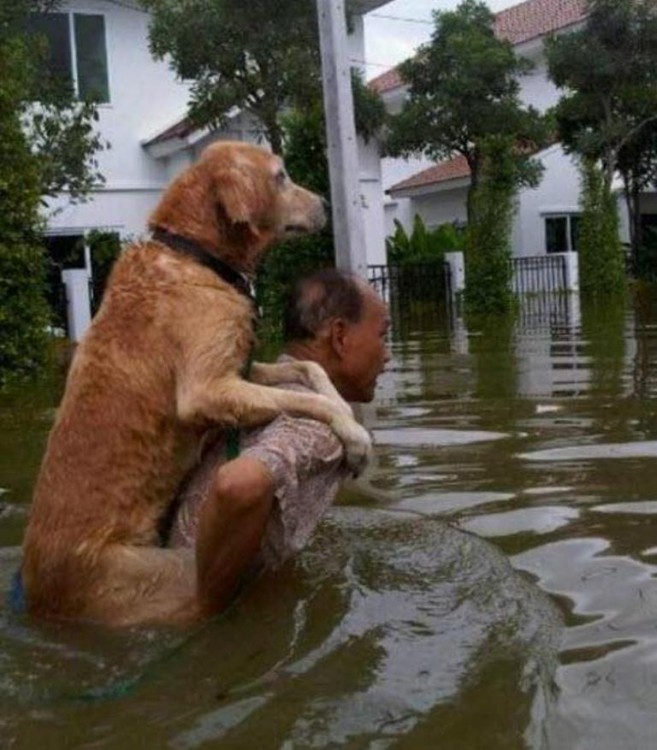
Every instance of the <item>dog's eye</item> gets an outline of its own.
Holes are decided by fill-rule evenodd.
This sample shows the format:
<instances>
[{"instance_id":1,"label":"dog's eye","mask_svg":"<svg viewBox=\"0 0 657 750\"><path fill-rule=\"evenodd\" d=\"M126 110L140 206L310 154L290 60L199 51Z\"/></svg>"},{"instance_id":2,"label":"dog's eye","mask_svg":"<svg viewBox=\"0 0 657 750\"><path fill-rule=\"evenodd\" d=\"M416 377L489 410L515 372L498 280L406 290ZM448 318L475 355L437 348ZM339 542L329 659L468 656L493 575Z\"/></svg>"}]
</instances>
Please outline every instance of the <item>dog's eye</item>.
<instances>
[{"instance_id":1,"label":"dog's eye","mask_svg":"<svg viewBox=\"0 0 657 750\"><path fill-rule=\"evenodd\" d=\"M276 181L279 185L283 185L289 181L289 176L284 168L281 168L276 175Z\"/></svg>"}]
</instances>

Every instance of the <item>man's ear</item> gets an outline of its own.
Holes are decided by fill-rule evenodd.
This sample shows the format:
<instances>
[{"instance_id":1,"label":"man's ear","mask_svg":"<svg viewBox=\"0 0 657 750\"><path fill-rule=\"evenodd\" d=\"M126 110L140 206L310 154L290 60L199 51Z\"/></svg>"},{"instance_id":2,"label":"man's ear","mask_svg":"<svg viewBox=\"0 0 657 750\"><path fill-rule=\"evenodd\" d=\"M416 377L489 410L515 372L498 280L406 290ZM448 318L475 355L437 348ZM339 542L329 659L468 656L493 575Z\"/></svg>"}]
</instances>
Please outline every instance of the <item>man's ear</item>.
<instances>
[{"instance_id":1,"label":"man's ear","mask_svg":"<svg viewBox=\"0 0 657 750\"><path fill-rule=\"evenodd\" d=\"M348 327L346 321L341 318L335 318L331 320L329 330L331 346L333 351L337 357L341 359L345 356L346 350Z\"/></svg>"}]
</instances>

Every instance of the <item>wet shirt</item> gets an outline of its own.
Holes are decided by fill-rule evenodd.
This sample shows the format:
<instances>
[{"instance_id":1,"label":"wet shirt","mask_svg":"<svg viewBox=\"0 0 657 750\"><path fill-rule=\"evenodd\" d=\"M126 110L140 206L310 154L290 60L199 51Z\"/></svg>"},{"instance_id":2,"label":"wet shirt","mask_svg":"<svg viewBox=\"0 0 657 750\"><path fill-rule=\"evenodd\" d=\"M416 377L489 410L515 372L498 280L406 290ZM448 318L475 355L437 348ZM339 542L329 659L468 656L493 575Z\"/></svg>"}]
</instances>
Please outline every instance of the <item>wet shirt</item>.
<instances>
[{"instance_id":1,"label":"wet shirt","mask_svg":"<svg viewBox=\"0 0 657 750\"><path fill-rule=\"evenodd\" d=\"M264 427L242 431L240 438L240 455L260 460L270 471L275 483L275 499L261 545L262 561L266 567L276 568L302 548L307 543L315 528L334 500L341 483L350 473L345 463L342 444L328 426L316 420L281 415ZM205 451L199 465L182 491L180 506L171 531L170 546L176 547L195 546L198 520L203 503L207 500L216 471L226 460L226 440L222 434ZM309 392L308 388L295 384L281 384L287 389ZM279 361L285 361L288 357L282 356Z\"/></svg>"}]
</instances>

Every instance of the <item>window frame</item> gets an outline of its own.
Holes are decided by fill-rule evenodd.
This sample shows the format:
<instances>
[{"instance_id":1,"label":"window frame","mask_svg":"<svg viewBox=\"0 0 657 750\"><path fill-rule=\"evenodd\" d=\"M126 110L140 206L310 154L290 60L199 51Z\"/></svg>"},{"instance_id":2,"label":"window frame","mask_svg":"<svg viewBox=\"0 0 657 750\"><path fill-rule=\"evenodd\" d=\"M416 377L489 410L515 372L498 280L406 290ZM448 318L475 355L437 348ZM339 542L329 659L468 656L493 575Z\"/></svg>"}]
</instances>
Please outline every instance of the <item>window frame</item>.
<instances>
[{"instance_id":1,"label":"window frame","mask_svg":"<svg viewBox=\"0 0 657 750\"><path fill-rule=\"evenodd\" d=\"M573 219L581 220L582 212L572 211L565 211L543 214L544 234L545 245L544 246L546 255L552 255L560 253L569 253L578 252L578 248L575 247L573 229ZM548 220L564 219L566 222L566 249L562 250L557 250L551 251L548 246Z\"/></svg>"},{"instance_id":2,"label":"window frame","mask_svg":"<svg viewBox=\"0 0 657 750\"><path fill-rule=\"evenodd\" d=\"M77 46L75 16L89 16L102 18L106 81L107 85L107 100L94 102L100 107L112 106L112 85L110 71L110 58L107 31L107 16L103 13L78 12L71 10L58 10L51 13L43 13L44 16L52 15L67 16L68 43L70 62L70 69L69 73L74 95L77 101L84 101L80 94L80 83L78 51Z\"/></svg>"}]
</instances>

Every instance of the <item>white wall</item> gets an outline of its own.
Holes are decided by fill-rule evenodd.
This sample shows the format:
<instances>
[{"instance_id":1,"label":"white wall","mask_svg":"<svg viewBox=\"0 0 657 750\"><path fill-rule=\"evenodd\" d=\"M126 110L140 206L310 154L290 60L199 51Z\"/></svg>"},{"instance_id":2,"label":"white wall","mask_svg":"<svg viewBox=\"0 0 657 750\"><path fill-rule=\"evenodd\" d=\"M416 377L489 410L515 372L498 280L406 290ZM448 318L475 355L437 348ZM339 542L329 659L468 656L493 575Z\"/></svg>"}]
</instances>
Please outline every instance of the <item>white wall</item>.
<instances>
[{"instance_id":1,"label":"white wall","mask_svg":"<svg viewBox=\"0 0 657 750\"><path fill-rule=\"evenodd\" d=\"M412 204L412 214L418 213L429 228L456 221L463 222L467 219L466 204L467 187L460 187L454 190L437 192L413 199Z\"/></svg>"},{"instance_id":2,"label":"white wall","mask_svg":"<svg viewBox=\"0 0 657 750\"><path fill-rule=\"evenodd\" d=\"M544 153L545 172L543 181L536 191L523 191L519 197L517 221L514 226L512 241L514 254L532 255L545 252L544 224L541 212L543 208L558 205L571 211L578 211L579 189L578 171L558 146ZM393 219L398 219L406 228L410 227L416 212L429 225L466 220L466 188L461 187L446 191L443 184L433 192L417 198L384 198L386 229L386 234L393 232ZM534 69L520 80L520 97L523 102L544 111L556 103L560 95L558 89L549 81L541 41L529 43L516 51L534 63ZM435 164L427 159L397 159L383 158L381 162L382 183L384 191L393 185ZM386 93L384 98L389 111L398 112L403 104L405 88Z\"/></svg>"},{"instance_id":3,"label":"white wall","mask_svg":"<svg viewBox=\"0 0 657 750\"><path fill-rule=\"evenodd\" d=\"M546 64L544 60L540 59L536 64L535 68L527 75L523 76L520 80L520 99L524 104L533 106L541 112L545 112L549 108L555 105L560 97L560 93L556 86L548 79Z\"/></svg>"},{"instance_id":4,"label":"white wall","mask_svg":"<svg viewBox=\"0 0 657 750\"><path fill-rule=\"evenodd\" d=\"M519 256L531 256L546 253L544 217L548 214L579 213L579 174L576 164L571 157L565 155L560 145L555 145L536 156L543 162L545 169L539 188L522 190L518 198L519 206L513 238L513 254Z\"/></svg>"},{"instance_id":5,"label":"white wall","mask_svg":"<svg viewBox=\"0 0 657 750\"><path fill-rule=\"evenodd\" d=\"M98 154L99 169L107 181L101 189L93 192L88 203L71 206L67 195L63 195L50 206L57 211L48 218L49 232L68 231L74 233L90 227L116 227L125 235L136 235L143 231L146 219L171 175L168 162L155 160L142 149L141 142L177 121L186 111L189 89L187 85L178 82L166 63L152 61L147 42L148 14L103 0L77 0L63 4L61 10L104 15L109 76L110 103L100 106L98 128L104 140L109 141L111 148Z\"/></svg>"},{"instance_id":6,"label":"white wall","mask_svg":"<svg viewBox=\"0 0 657 750\"><path fill-rule=\"evenodd\" d=\"M48 232L77 234L93 228L105 228L120 232L125 238L145 234L147 218L170 180L194 160L205 146L214 140L236 139L263 142L256 126L248 117L236 116L226 131L209 134L179 150L158 158L143 147L143 143L177 122L187 113L189 85L178 80L166 62L153 60L148 49L148 14L107 0L70 0L62 5L61 11L102 14L105 18L109 79L110 103L100 107L98 129L111 148L97 155L100 171L107 180L104 185L90 194L88 202L71 206L68 194L63 194L48 207ZM366 231L367 256L370 263L385 262L385 223L381 192L381 166L376 145L359 142L359 167ZM352 64L362 69L364 58L363 18L355 15L353 32L348 39L348 55ZM410 166L399 179L418 170Z\"/></svg>"}]
</instances>

